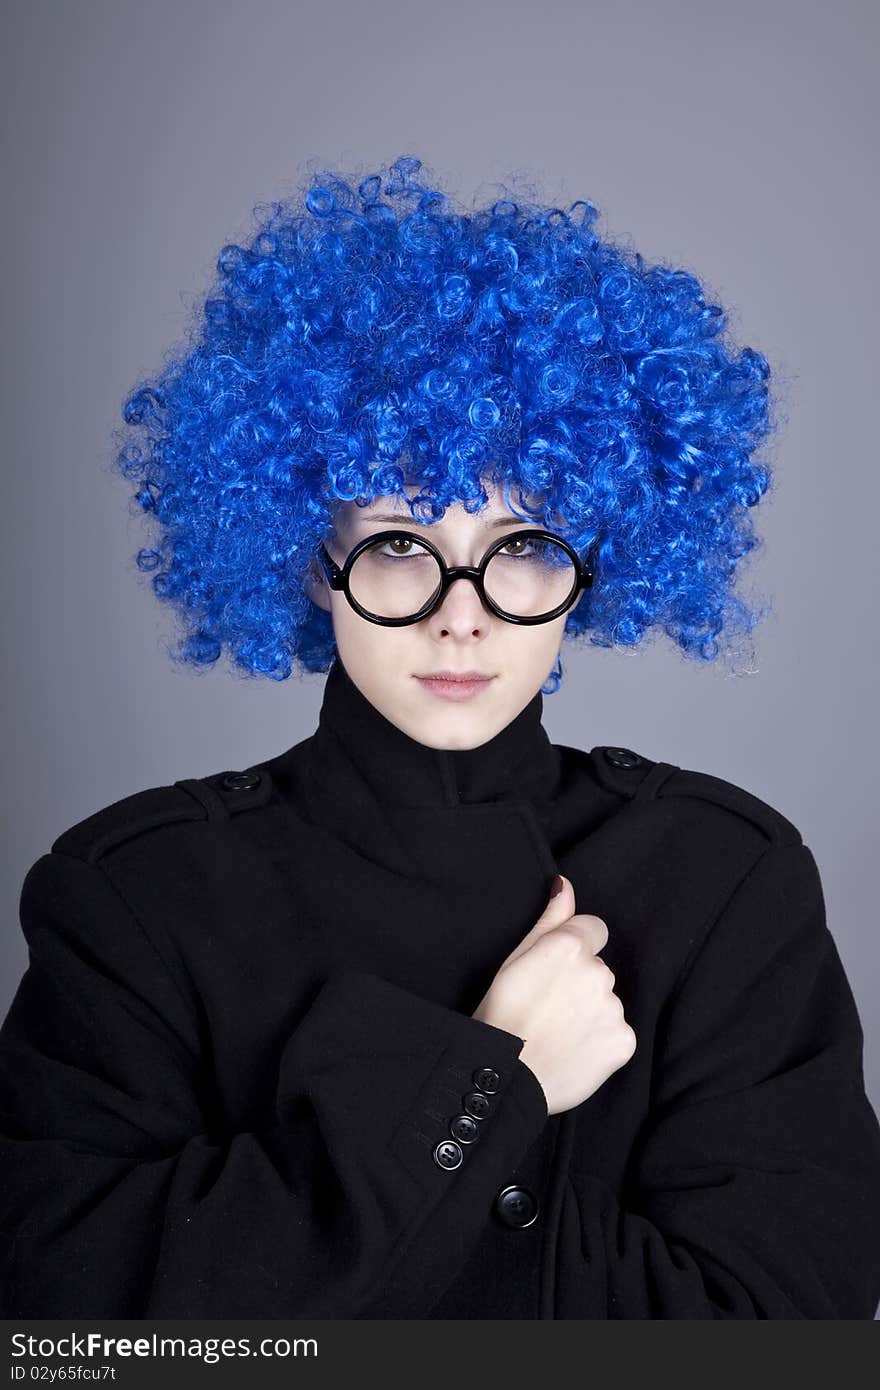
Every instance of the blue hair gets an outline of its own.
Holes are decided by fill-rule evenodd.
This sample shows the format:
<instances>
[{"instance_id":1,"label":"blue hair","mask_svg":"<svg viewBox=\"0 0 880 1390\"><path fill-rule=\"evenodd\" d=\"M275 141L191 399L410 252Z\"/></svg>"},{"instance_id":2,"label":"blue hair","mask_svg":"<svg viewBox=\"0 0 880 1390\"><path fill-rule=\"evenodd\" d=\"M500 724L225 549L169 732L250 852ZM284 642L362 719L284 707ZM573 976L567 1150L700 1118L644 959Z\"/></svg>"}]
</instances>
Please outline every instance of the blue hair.
<instances>
[{"instance_id":1,"label":"blue hair","mask_svg":"<svg viewBox=\"0 0 880 1390\"><path fill-rule=\"evenodd\" d=\"M295 665L305 672L327 671L336 651L330 614L310 600L304 582L318 543L331 532L337 503L418 492L409 505L415 521L431 524L456 500L475 513L488 501L484 481L501 486L507 504L529 524L547 526L590 557L596 580L567 619L564 635L602 647L635 647L653 630L665 631L687 657L712 661L765 616L734 592L737 564L758 545L749 513L769 488L770 469L754 457L771 432L767 360L759 352L726 343L727 315L689 271L644 263L642 255L595 235L596 207L582 199L564 210L506 197L475 211L457 211L448 195L416 180L423 162L408 155L362 179L322 170L299 198L257 205L249 244L226 244L185 346L168 354L160 375L136 384L124 401L113 466L136 485L135 500L159 530L135 561L183 625L170 659L192 668L211 667L225 648L240 673L286 679Z\"/></svg>"}]
</instances>

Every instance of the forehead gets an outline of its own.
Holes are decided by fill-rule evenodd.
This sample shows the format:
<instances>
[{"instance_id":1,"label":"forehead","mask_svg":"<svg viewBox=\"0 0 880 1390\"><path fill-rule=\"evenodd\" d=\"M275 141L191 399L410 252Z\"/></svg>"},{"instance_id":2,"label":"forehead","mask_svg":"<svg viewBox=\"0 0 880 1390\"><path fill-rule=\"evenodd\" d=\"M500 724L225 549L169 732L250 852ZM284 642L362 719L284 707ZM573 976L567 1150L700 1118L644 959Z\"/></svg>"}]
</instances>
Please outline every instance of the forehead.
<instances>
[{"instance_id":1,"label":"forehead","mask_svg":"<svg viewBox=\"0 0 880 1390\"><path fill-rule=\"evenodd\" d=\"M432 532L467 526L474 529L483 529L494 521L506 519L527 525L531 519L521 517L506 504L503 489L490 483L484 483L488 501L478 510L468 514L462 501L455 501L448 505L442 518L433 522L426 522L412 515L407 502L398 494L378 497L366 506L360 506L354 501L340 502L333 513L336 526L350 528L361 523L381 522L386 525L429 526ZM411 500L419 494L419 485L407 485L406 496Z\"/></svg>"}]
</instances>

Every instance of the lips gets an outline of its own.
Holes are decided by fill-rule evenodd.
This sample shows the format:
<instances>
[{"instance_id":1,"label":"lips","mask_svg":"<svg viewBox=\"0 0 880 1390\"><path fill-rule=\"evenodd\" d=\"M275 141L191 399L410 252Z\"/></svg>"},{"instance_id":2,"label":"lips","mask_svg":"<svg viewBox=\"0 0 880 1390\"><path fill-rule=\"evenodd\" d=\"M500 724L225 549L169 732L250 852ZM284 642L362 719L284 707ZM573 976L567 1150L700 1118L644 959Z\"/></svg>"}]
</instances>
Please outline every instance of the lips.
<instances>
[{"instance_id":1,"label":"lips","mask_svg":"<svg viewBox=\"0 0 880 1390\"><path fill-rule=\"evenodd\" d=\"M495 677L480 673L475 678L465 673L458 673L451 676L436 675L421 677L416 677L420 682L432 695L445 700L462 701L473 699L488 686Z\"/></svg>"},{"instance_id":2,"label":"lips","mask_svg":"<svg viewBox=\"0 0 880 1390\"><path fill-rule=\"evenodd\" d=\"M416 677L423 680L435 680L447 682L470 682L493 679L493 677L482 672L472 671L462 673L444 672L432 673Z\"/></svg>"}]
</instances>

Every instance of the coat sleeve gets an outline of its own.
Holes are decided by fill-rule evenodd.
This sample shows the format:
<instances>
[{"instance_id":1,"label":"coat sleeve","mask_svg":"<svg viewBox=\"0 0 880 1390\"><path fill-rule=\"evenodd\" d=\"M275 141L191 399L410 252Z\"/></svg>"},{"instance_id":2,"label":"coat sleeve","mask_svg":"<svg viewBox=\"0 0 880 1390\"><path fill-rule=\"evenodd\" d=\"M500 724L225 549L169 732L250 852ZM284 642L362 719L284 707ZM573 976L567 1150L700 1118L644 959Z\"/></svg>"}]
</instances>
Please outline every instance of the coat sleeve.
<instances>
[{"instance_id":1,"label":"coat sleeve","mask_svg":"<svg viewBox=\"0 0 880 1390\"><path fill-rule=\"evenodd\" d=\"M603 1305L602 1317L633 1319L873 1319L880 1294L880 1128L865 1091L862 1067L863 1035L854 999L826 919L818 868L807 845L768 846L684 967L657 1031L652 1107L634 1150L621 1200L596 1178L567 1188L560 1260L566 1283L558 1292L568 1316L596 1316L583 1309Z\"/></svg>"},{"instance_id":2,"label":"coat sleeve","mask_svg":"<svg viewBox=\"0 0 880 1390\"><path fill-rule=\"evenodd\" d=\"M210 1060L191 993L168 969L102 866L52 851L28 871L21 894L21 918L30 960L0 1033L0 1309L4 1317L395 1317L397 1290L406 1290L408 1317L427 1311L464 1262L490 1212L493 1198L547 1123L547 1105L538 1079L519 1058L522 1038L424 999L369 973L347 971L329 977L283 1042L273 1114L263 1130L223 1133L211 1103ZM485 1098L470 1141L453 1142L450 1125L474 1092ZM449 1165L435 1161L438 1144Z\"/></svg>"}]
</instances>

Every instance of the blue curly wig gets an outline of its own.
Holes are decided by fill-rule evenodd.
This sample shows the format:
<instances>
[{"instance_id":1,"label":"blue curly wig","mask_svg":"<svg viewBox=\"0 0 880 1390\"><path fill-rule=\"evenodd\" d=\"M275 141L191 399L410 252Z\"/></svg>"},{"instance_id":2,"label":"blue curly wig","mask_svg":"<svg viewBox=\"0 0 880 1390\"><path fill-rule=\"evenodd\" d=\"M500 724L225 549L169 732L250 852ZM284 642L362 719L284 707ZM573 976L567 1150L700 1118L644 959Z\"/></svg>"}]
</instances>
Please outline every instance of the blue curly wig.
<instances>
[{"instance_id":1,"label":"blue curly wig","mask_svg":"<svg viewBox=\"0 0 880 1390\"><path fill-rule=\"evenodd\" d=\"M758 545L749 513L769 487L770 469L753 457L771 432L767 360L753 349L734 350L725 340L726 314L688 270L646 265L639 254L595 235L597 209L582 199L565 211L507 197L475 211L456 211L448 194L416 181L423 161L406 155L382 172L349 179L325 169L293 200L256 205L256 231L247 245L225 245L185 347L168 354L160 376L140 382L125 399L112 467L137 484L135 501L160 529L152 547L139 550L135 561L184 626L171 660L195 669L213 665L225 646L238 672L285 680L293 670L327 671L336 651L330 614L310 600L303 581L340 501L368 502L418 487L409 512L421 525L439 520L455 500L474 513L486 503L485 480L501 486L508 505L529 524L547 526L590 557L596 580L566 620L565 638L587 637L594 646L636 647L651 629L663 630L688 657L712 661L766 614L733 593L737 562ZM547 690L559 687L560 662Z\"/></svg>"}]
</instances>

